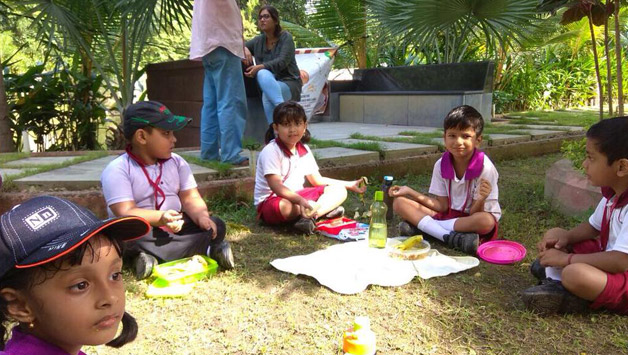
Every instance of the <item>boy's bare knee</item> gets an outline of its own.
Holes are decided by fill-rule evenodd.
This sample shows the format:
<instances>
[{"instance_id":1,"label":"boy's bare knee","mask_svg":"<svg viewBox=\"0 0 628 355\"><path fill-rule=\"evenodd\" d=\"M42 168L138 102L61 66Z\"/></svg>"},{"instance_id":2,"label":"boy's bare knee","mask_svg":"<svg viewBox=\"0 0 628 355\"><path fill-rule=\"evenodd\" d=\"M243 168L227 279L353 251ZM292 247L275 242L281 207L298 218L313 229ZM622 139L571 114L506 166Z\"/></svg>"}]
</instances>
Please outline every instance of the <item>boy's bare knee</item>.
<instances>
[{"instance_id":1,"label":"boy's bare knee","mask_svg":"<svg viewBox=\"0 0 628 355\"><path fill-rule=\"evenodd\" d=\"M491 232L495 226L495 220L493 216L489 213L482 213L481 217L477 219L477 230L481 232L480 234L485 234Z\"/></svg>"},{"instance_id":2,"label":"boy's bare knee","mask_svg":"<svg viewBox=\"0 0 628 355\"><path fill-rule=\"evenodd\" d=\"M394 212L398 212L403 206L407 205L408 201L409 201L407 198L403 197L395 197L393 201L393 210Z\"/></svg>"},{"instance_id":3,"label":"boy's bare knee","mask_svg":"<svg viewBox=\"0 0 628 355\"><path fill-rule=\"evenodd\" d=\"M590 275L588 271L588 265L584 264L571 264L564 267L561 274L562 282L565 288L571 291L579 289L585 288L591 284Z\"/></svg>"}]
</instances>

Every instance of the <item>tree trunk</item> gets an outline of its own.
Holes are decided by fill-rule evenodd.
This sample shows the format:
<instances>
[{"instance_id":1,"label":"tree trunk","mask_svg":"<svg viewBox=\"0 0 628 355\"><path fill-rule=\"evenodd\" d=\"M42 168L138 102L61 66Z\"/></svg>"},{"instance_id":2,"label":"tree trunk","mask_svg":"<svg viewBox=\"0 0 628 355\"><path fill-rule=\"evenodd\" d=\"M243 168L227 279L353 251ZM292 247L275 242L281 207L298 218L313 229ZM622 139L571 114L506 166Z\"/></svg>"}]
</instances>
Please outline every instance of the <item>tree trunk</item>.
<instances>
[{"instance_id":1,"label":"tree trunk","mask_svg":"<svg viewBox=\"0 0 628 355\"><path fill-rule=\"evenodd\" d=\"M15 147L13 143L13 133L10 127L10 120L8 114L8 104L5 89L3 75L3 69L0 65L0 153L15 151Z\"/></svg>"},{"instance_id":2,"label":"tree trunk","mask_svg":"<svg viewBox=\"0 0 628 355\"><path fill-rule=\"evenodd\" d=\"M624 113L623 83L622 62L622 53L621 42L620 21L619 16L620 4L620 0L615 0L614 16L615 32L615 50L617 71L616 75L617 83L618 115L623 117Z\"/></svg>"},{"instance_id":3,"label":"tree trunk","mask_svg":"<svg viewBox=\"0 0 628 355\"><path fill-rule=\"evenodd\" d=\"M606 59L606 63L607 73L606 77L607 83L608 107L609 107L608 111L610 116L613 116L613 104L612 85L611 58L609 52L609 45L608 22L608 18L607 16L604 25L604 47Z\"/></svg>"},{"instance_id":4,"label":"tree trunk","mask_svg":"<svg viewBox=\"0 0 628 355\"><path fill-rule=\"evenodd\" d=\"M603 118L603 104L604 98L599 65L599 60L597 52L594 29L593 26L591 10L589 10L588 20L592 43L592 48L594 59L596 75L598 87L599 105L599 119L602 120Z\"/></svg>"}]
</instances>

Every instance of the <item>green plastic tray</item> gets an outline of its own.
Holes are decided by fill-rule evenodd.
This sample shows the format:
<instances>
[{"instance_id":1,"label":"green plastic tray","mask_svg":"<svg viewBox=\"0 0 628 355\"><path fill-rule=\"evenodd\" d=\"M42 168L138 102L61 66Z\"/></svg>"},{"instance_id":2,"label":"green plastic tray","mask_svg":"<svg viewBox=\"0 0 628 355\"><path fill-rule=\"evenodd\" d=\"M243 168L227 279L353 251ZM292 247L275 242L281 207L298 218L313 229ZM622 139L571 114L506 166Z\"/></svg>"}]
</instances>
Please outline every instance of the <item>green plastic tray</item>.
<instances>
[{"instance_id":1,"label":"green plastic tray","mask_svg":"<svg viewBox=\"0 0 628 355\"><path fill-rule=\"evenodd\" d=\"M218 265L216 261L204 255L199 255L195 258L201 257L207 264L203 266L193 261L193 257L184 258L157 265L153 269L153 275L157 278L156 282L161 286L167 286L171 284L186 284L193 283L197 281L211 276L217 272Z\"/></svg>"}]
</instances>

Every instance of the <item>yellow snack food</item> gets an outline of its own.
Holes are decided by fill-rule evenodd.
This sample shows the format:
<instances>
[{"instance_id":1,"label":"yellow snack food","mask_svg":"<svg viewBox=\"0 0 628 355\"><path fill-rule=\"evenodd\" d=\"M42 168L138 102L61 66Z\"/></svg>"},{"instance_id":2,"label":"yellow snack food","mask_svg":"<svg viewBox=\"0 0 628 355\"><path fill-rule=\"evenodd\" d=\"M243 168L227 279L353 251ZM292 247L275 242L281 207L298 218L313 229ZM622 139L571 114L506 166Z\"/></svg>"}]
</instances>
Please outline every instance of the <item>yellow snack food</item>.
<instances>
[{"instance_id":1,"label":"yellow snack food","mask_svg":"<svg viewBox=\"0 0 628 355\"><path fill-rule=\"evenodd\" d=\"M423 240L423 236L421 235L416 235L407 239L403 242L395 246L397 249L402 250L407 250L412 248L420 244Z\"/></svg>"}]
</instances>

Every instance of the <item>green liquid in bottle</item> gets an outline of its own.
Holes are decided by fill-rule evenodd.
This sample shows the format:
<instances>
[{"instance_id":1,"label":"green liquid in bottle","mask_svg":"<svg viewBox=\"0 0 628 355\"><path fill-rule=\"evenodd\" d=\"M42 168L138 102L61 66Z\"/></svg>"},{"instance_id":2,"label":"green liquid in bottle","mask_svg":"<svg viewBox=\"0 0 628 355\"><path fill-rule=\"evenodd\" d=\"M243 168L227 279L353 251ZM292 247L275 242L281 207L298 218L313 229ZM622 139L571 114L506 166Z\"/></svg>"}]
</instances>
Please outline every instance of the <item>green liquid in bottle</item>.
<instances>
[{"instance_id":1,"label":"green liquid in bottle","mask_svg":"<svg viewBox=\"0 0 628 355\"><path fill-rule=\"evenodd\" d=\"M387 238L387 225L384 223L372 223L369 228L368 243L369 247L379 248L383 248L386 246Z\"/></svg>"}]
</instances>

